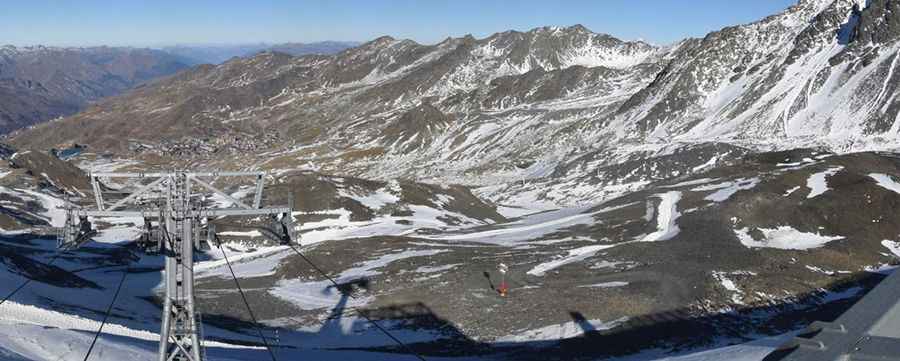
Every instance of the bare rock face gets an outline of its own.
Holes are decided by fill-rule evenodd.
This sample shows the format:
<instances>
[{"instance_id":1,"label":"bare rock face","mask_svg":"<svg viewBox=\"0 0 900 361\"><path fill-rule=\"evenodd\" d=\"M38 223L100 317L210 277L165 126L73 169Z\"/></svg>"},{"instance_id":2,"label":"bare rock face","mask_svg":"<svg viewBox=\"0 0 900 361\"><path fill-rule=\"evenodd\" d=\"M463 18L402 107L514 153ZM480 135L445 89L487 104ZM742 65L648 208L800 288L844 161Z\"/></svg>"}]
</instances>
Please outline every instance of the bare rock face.
<instances>
[{"instance_id":1,"label":"bare rock face","mask_svg":"<svg viewBox=\"0 0 900 361\"><path fill-rule=\"evenodd\" d=\"M858 42L883 45L895 42L900 38L900 18L896 15L900 9L900 5L896 1L884 0L874 0L869 2L868 6L859 13L858 31L855 38Z\"/></svg>"}]
</instances>

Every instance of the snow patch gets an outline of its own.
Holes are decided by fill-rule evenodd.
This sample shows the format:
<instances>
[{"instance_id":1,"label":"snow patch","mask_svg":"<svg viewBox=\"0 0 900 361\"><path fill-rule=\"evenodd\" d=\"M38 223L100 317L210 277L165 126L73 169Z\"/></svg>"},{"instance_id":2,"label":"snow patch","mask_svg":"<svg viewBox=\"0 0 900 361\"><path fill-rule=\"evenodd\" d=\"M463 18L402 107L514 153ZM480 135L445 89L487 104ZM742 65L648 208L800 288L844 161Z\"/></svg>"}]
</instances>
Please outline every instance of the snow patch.
<instances>
[{"instance_id":1,"label":"snow patch","mask_svg":"<svg viewBox=\"0 0 900 361\"><path fill-rule=\"evenodd\" d=\"M896 193L900 194L900 184L894 180L892 176L884 174L873 173L868 175L875 180L880 187L887 189Z\"/></svg>"},{"instance_id":2,"label":"snow patch","mask_svg":"<svg viewBox=\"0 0 900 361\"><path fill-rule=\"evenodd\" d=\"M29 190L19 189L18 190L31 196L40 202L42 206L47 210L41 214L50 222L52 227L60 227L64 226L66 220L65 201L45 194Z\"/></svg>"},{"instance_id":3,"label":"snow patch","mask_svg":"<svg viewBox=\"0 0 900 361\"><path fill-rule=\"evenodd\" d=\"M586 330L599 331L612 329L628 320L627 316L619 319L611 321L587 320L579 322L573 321L555 325L551 325L536 329L519 332L513 335L502 337L497 340L499 342L517 342L540 341L550 341L576 337L584 334Z\"/></svg>"},{"instance_id":4,"label":"snow patch","mask_svg":"<svg viewBox=\"0 0 900 361\"><path fill-rule=\"evenodd\" d=\"M739 289L734 281L728 277L729 273L724 272L712 271L713 278L717 280L724 289L732 293L731 296L731 301L736 304L744 304L742 298L744 293Z\"/></svg>"},{"instance_id":5,"label":"snow patch","mask_svg":"<svg viewBox=\"0 0 900 361\"><path fill-rule=\"evenodd\" d=\"M900 242L897 241L885 240L881 243L884 247L888 248L895 257L900 257Z\"/></svg>"},{"instance_id":6,"label":"snow patch","mask_svg":"<svg viewBox=\"0 0 900 361\"><path fill-rule=\"evenodd\" d=\"M657 231L647 235L640 239L639 242L653 242L669 240L677 235L681 231L675 221L681 216L677 209L677 204L682 197L682 193L677 191L672 191L666 193L655 195L661 200L657 209Z\"/></svg>"},{"instance_id":7,"label":"snow patch","mask_svg":"<svg viewBox=\"0 0 900 361\"><path fill-rule=\"evenodd\" d=\"M245 278L266 276L275 274L282 259L293 254L287 246L264 247L258 248L249 248L236 243L224 243L221 249L214 249L203 252L213 260L194 263L195 278L217 277L227 279L232 277L222 252L226 253L235 273Z\"/></svg>"},{"instance_id":8,"label":"snow patch","mask_svg":"<svg viewBox=\"0 0 900 361\"><path fill-rule=\"evenodd\" d=\"M307 281L294 279L279 281L274 288L268 291L273 295L291 303L301 309L308 310L315 310L333 307L344 301L348 307L361 307L373 301L374 297L370 296L351 298L347 298L340 292L334 288L330 281L325 280L319 281ZM370 278L379 274L376 270L397 261L410 258L431 256L450 251L445 249L435 250L410 250L397 253L383 255L375 259L366 261L342 272L335 280L339 285L361 279Z\"/></svg>"},{"instance_id":9,"label":"snow patch","mask_svg":"<svg viewBox=\"0 0 900 361\"><path fill-rule=\"evenodd\" d=\"M829 169L825 171L813 174L807 179L807 187L811 190L807 198L811 199L820 195L823 194L830 189L827 185L827 178L836 174L845 168L841 166L837 166Z\"/></svg>"},{"instance_id":10,"label":"snow patch","mask_svg":"<svg viewBox=\"0 0 900 361\"><path fill-rule=\"evenodd\" d=\"M374 193L361 197L351 197L366 207L376 211L382 208L387 205L396 203L400 201L400 198L393 194L384 190L379 189Z\"/></svg>"},{"instance_id":11,"label":"snow patch","mask_svg":"<svg viewBox=\"0 0 900 361\"><path fill-rule=\"evenodd\" d=\"M700 179L686 181L670 185L663 186L660 188L669 188L667 189L699 185L707 184L715 181L719 178L702 178Z\"/></svg>"},{"instance_id":12,"label":"snow patch","mask_svg":"<svg viewBox=\"0 0 900 361\"><path fill-rule=\"evenodd\" d=\"M571 208L558 211L541 213L525 217L518 221L497 226L499 228L484 231L436 236L421 235L418 237L436 240L457 241L467 241L511 246L523 242L536 239L563 229L582 224L589 224L594 222L594 214L603 213L630 206L629 204L624 206L611 207L591 213L584 213L588 208Z\"/></svg>"},{"instance_id":13,"label":"snow patch","mask_svg":"<svg viewBox=\"0 0 900 361\"><path fill-rule=\"evenodd\" d=\"M532 214L539 212L539 210L536 210L518 207L510 206L497 206L496 211L500 214L506 218L516 218Z\"/></svg>"},{"instance_id":14,"label":"snow patch","mask_svg":"<svg viewBox=\"0 0 900 361\"><path fill-rule=\"evenodd\" d=\"M528 271L527 274L534 276L544 276L547 272L565 265L582 261L596 254L597 252L614 247L616 245L593 245L570 250L568 251L568 255L553 261L540 264Z\"/></svg>"},{"instance_id":15,"label":"snow patch","mask_svg":"<svg viewBox=\"0 0 900 361\"><path fill-rule=\"evenodd\" d=\"M805 250L819 248L824 246L829 242L843 239L846 237L838 236L826 236L819 234L802 232L789 226L782 226L772 229L761 228L757 229L763 233L763 240L756 240L751 236L748 228L735 230L735 233L742 244L749 248L771 248L789 250Z\"/></svg>"},{"instance_id":16,"label":"snow patch","mask_svg":"<svg viewBox=\"0 0 900 361\"><path fill-rule=\"evenodd\" d=\"M729 199L733 195L739 191L744 190L750 190L760 183L760 178L742 178L736 180L722 183L694 188L692 191L697 192L716 190L716 192L709 195L704 199L715 202L723 202Z\"/></svg>"}]
</instances>

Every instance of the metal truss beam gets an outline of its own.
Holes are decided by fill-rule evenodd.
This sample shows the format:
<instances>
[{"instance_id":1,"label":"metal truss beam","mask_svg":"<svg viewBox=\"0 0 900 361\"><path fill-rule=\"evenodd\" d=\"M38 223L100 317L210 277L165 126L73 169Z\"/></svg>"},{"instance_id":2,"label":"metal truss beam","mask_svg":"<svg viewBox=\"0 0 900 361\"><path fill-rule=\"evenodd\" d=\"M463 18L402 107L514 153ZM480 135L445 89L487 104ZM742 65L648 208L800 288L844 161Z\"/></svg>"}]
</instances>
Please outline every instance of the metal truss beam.
<instances>
[{"instance_id":1,"label":"metal truss beam","mask_svg":"<svg viewBox=\"0 0 900 361\"><path fill-rule=\"evenodd\" d=\"M90 227L89 217L141 217L146 225L158 221L160 231L155 234L161 253L166 257L164 279L166 293L163 300L162 323L160 332L159 361L201 361L202 357L198 322L196 317L193 268L194 262L193 251L198 247L201 236L200 228L211 218L230 216L287 215L280 221L288 230L286 237L290 238L291 217L292 207L261 208L264 172L172 172L168 173L91 173L91 180L95 195L96 209L74 208L67 209L67 220L60 246L70 246L84 234L91 234L84 229ZM256 177L255 192L252 206L244 203L198 177ZM140 187L124 198L106 208L99 178L157 179ZM207 191L226 198L234 204L237 208L210 208L198 201L191 187L194 182ZM153 191L158 191L165 202L152 204L134 204L138 197Z\"/></svg>"}]
</instances>

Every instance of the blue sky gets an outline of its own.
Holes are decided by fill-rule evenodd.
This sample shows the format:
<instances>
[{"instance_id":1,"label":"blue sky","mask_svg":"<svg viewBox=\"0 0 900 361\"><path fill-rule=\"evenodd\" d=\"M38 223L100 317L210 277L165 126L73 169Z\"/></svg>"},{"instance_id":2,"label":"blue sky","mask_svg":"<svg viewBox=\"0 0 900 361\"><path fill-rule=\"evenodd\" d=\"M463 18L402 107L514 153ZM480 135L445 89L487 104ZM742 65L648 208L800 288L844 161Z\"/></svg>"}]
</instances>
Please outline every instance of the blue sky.
<instances>
[{"instance_id":1,"label":"blue sky","mask_svg":"<svg viewBox=\"0 0 900 361\"><path fill-rule=\"evenodd\" d=\"M793 4L796 0L465 0L112 0L105 1L84 0L4 0L0 14L0 44L29 45L109 45L156 46L174 44L271 42L308 42L326 40L345 40L364 41L383 35L412 39L424 43L433 43L449 36L472 34L479 38L507 29L524 30L544 25L564 26L582 24L596 32L607 33L625 39L642 39L659 44L670 43L689 36L699 37L725 26L750 22L782 10Z\"/></svg>"}]
</instances>

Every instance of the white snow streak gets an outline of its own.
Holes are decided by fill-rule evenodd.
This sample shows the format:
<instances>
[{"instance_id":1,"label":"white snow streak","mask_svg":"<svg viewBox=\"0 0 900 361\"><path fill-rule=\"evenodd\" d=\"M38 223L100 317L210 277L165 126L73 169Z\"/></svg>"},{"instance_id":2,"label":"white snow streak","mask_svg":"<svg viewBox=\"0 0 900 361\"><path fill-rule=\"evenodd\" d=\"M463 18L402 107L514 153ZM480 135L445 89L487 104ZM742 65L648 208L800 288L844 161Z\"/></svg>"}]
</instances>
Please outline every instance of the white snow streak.
<instances>
[{"instance_id":1,"label":"white snow streak","mask_svg":"<svg viewBox=\"0 0 900 361\"><path fill-rule=\"evenodd\" d=\"M782 226L772 229L758 228L763 234L763 240L756 240L751 236L748 228L735 230L735 233L742 244L749 248L772 248L788 250L805 250L823 247L828 243L832 241L844 239L842 236L826 236L819 234L802 232L789 226Z\"/></svg>"},{"instance_id":2,"label":"white snow streak","mask_svg":"<svg viewBox=\"0 0 900 361\"><path fill-rule=\"evenodd\" d=\"M718 190L718 191L705 197L705 199L715 202L723 202L729 199L733 195L739 191L752 189L760 182L760 178L742 178L732 181L699 187L692 189L692 191L703 191Z\"/></svg>"},{"instance_id":3,"label":"white snow streak","mask_svg":"<svg viewBox=\"0 0 900 361\"><path fill-rule=\"evenodd\" d=\"M534 276L544 276L549 271L560 267L569 264L582 261L594 255L600 251L611 248L617 245L594 245L579 248L568 251L568 255L556 260L540 264L528 271L527 274Z\"/></svg>"},{"instance_id":4,"label":"white snow streak","mask_svg":"<svg viewBox=\"0 0 900 361\"><path fill-rule=\"evenodd\" d=\"M900 257L900 242L888 240L885 240L881 243L884 247L888 248L895 257Z\"/></svg>"},{"instance_id":5,"label":"white snow streak","mask_svg":"<svg viewBox=\"0 0 900 361\"><path fill-rule=\"evenodd\" d=\"M813 174L808 178L807 183L807 187L811 190L807 198L810 199L818 196L824 193L829 190L827 183L827 178L834 175L845 168L839 166L828 169L828 170Z\"/></svg>"},{"instance_id":6,"label":"white snow streak","mask_svg":"<svg viewBox=\"0 0 900 361\"><path fill-rule=\"evenodd\" d=\"M629 282L613 281L614 282L609 282L587 285L579 286L579 288L615 288L628 286L630 284Z\"/></svg>"},{"instance_id":7,"label":"white snow streak","mask_svg":"<svg viewBox=\"0 0 900 361\"><path fill-rule=\"evenodd\" d=\"M657 231L647 235L640 239L639 242L652 242L668 240L676 236L681 231L675 221L681 216L677 209L677 204L683 193L676 191L669 192L657 195L661 200L657 210Z\"/></svg>"}]
</instances>

